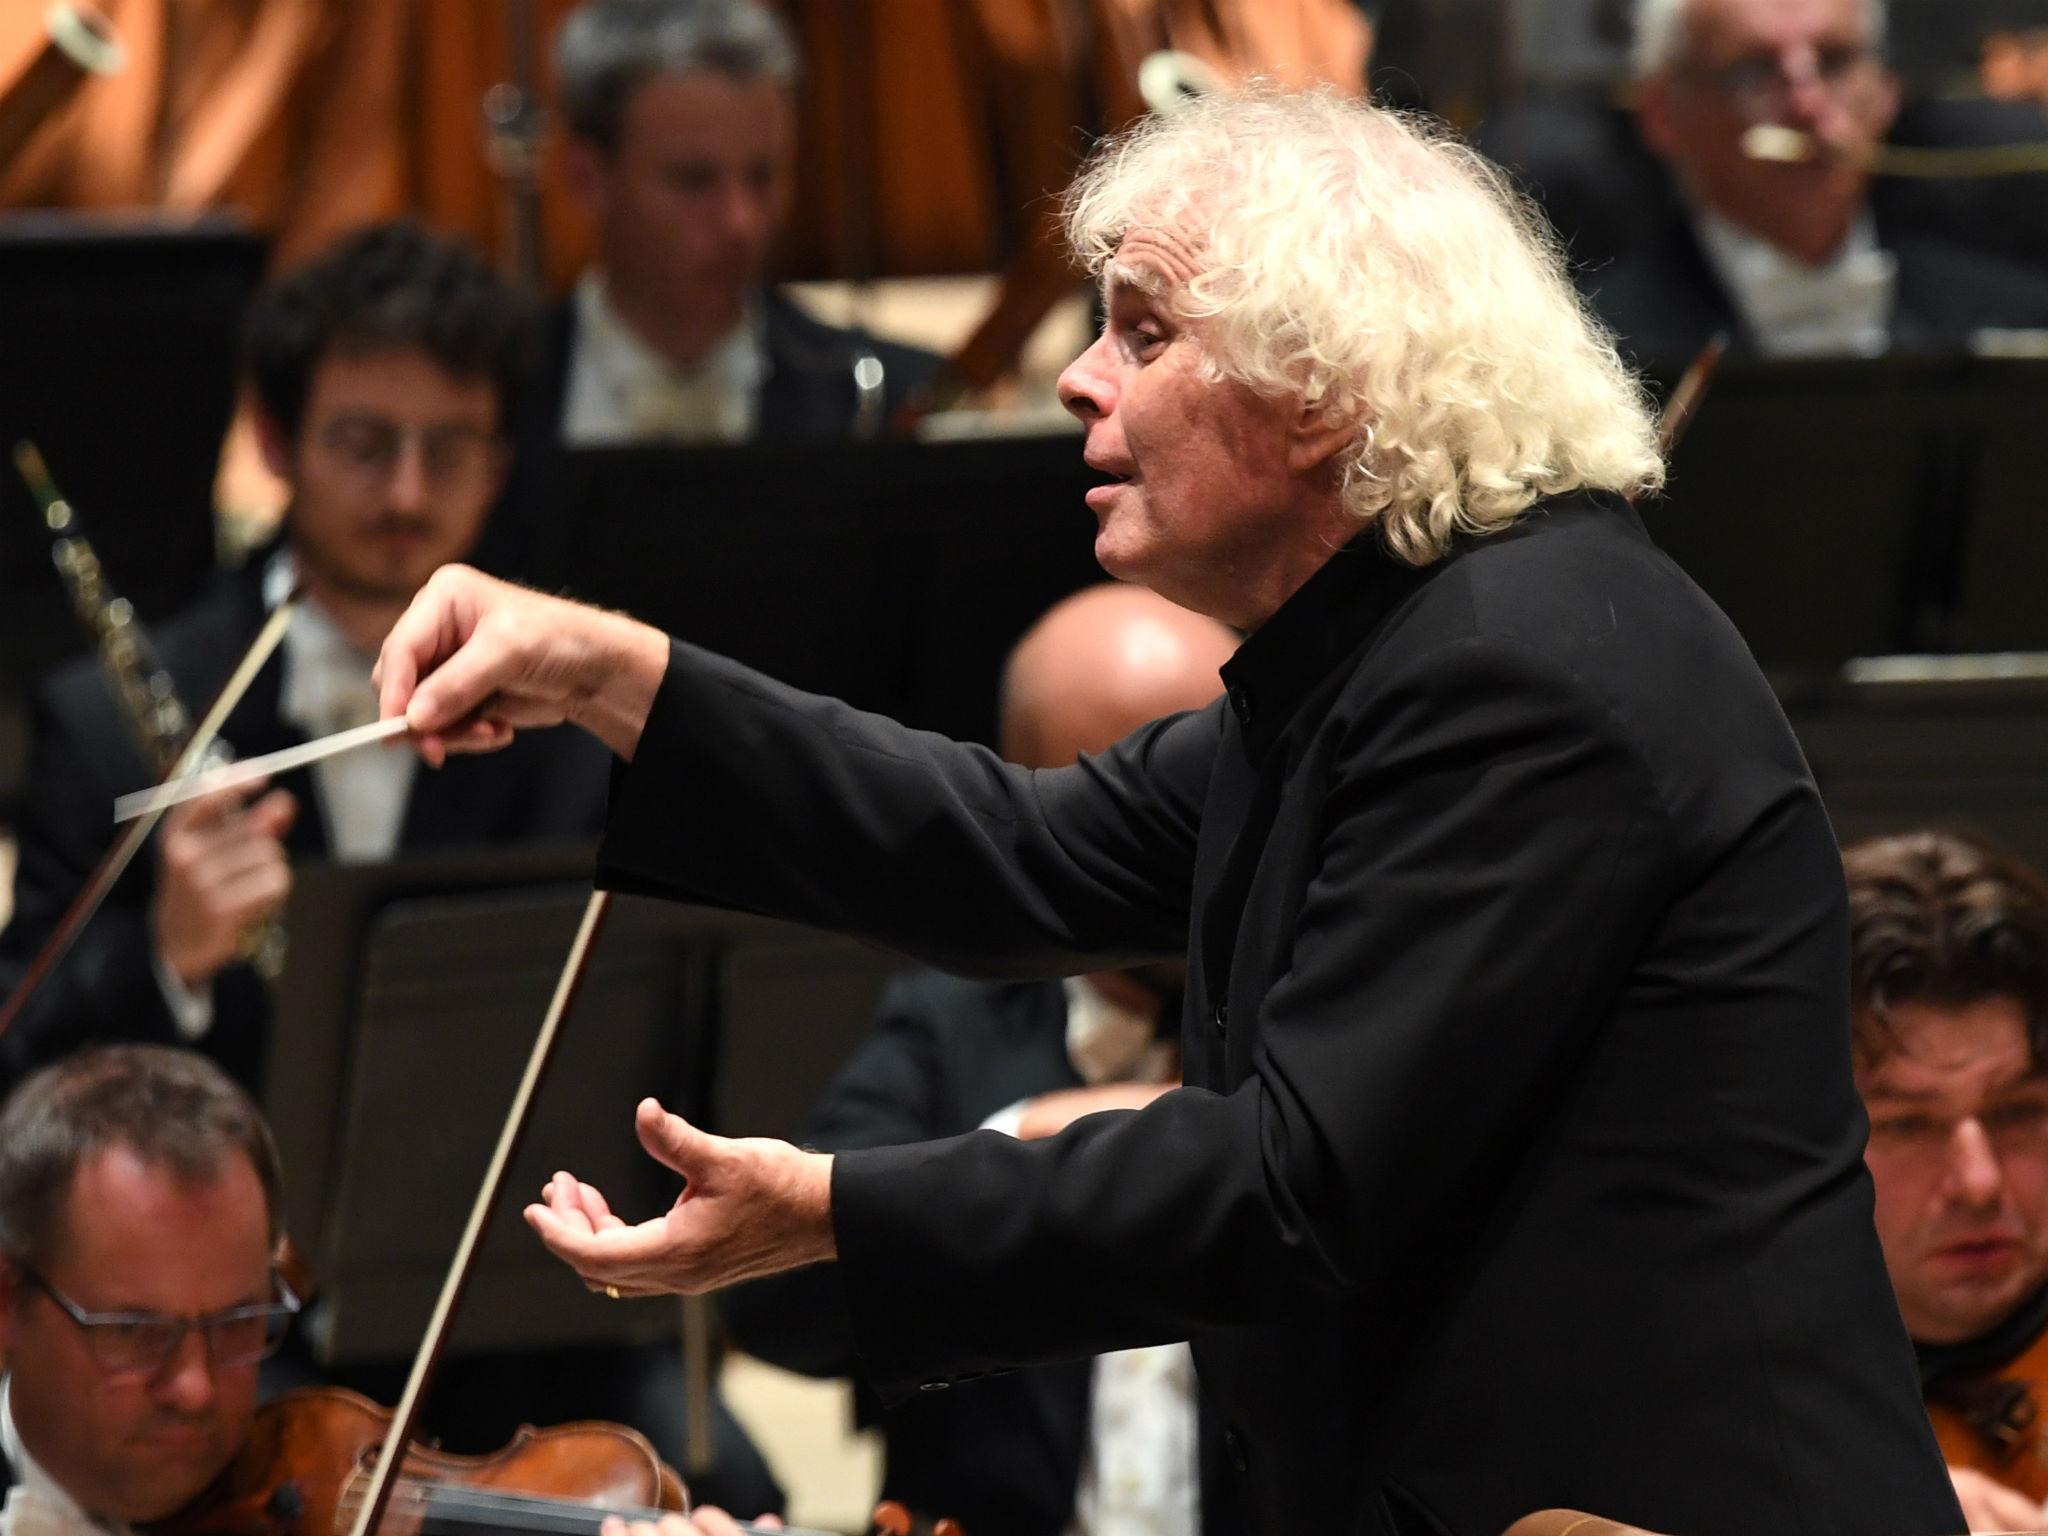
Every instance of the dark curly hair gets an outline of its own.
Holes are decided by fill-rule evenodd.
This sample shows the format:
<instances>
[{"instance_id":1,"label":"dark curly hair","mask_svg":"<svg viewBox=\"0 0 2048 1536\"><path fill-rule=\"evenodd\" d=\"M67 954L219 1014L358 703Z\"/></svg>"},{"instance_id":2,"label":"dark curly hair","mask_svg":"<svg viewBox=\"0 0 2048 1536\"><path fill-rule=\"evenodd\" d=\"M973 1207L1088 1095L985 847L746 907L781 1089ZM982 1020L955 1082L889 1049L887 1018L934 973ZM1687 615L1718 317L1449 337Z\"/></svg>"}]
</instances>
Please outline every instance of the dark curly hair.
<instances>
[{"instance_id":1,"label":"dark curly hair","mask_svg":"<svg viewBox=\"0 0 2048 1536\"><path fill-rule=\"evenodd\" d=\"M1859 841L1843 849L1851 927L1851 999L1856 1051L1867 1062L1883 1058L1896 1044L1886 1015L1899 1002L1959 1006L1996 998L2013 998L2025 1011L2035 1064L2048 1066L2048 885L2028 865L1963 834L1925 830Z\"/></svg>"},{"instance_id":2,"label":"dark curly hair","mask_svg":"<svg viewBox=\"0 0 2048 1536\"><path fill-rule=\"evenodd\" d=\"M272 280L258 293L243 324L243 365L264 411L290 438L298 434L315 371L330 353L357 354L404 349L421 349L452 376L467 380L487 380L497 387L501 428L531 367L536 314L531 299L498 275L467 240L433 233L409 219L364 226L303 266Z\"/></svg>"}]
</instances>

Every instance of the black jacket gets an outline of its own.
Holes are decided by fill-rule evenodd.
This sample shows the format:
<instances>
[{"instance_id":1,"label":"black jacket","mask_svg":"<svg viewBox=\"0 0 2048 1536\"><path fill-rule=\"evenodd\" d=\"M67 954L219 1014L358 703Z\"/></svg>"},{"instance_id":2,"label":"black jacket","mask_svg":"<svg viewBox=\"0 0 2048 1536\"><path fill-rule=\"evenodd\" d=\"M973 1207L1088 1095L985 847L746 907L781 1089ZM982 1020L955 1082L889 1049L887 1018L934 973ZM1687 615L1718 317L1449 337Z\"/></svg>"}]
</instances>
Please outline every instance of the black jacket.
<instances>
[{"instance_id":1,"label":"black jacket","mask_svg":"<svg viewBox=\"0 0 2048 1536\"><path fill-rule=\"evenodd\" d=\"M1707 257L1683 208L1668 191L1662 199L1650 198L1628 248L1607 264L1578 271L1579 282L1603 321L1618 334L1623 351L1643 365L1674 377L1717 333L1727 334L1737 354L1756 351L1756 340L1739 317L1735 304ZM1920 227L1897 211L1897 201L1880 197L1871 204L1878 245L1897 259L1897 272L1890 341L1892 352L1909 353L1963 351L1974 331L1999 328L2048 329L2048 271L1995 252L1971 248Z\"/></svg>"},{"instance_id":2,"label":"black jacket","mask_svg":"<svg viewBox=\"0 0 2048 1536\"><path fill-rule=\"evenodd\" d=\"M110 818L114 797L154 781L97 661L83 660L59 670L40 689L34 705L30 767L21 821L13 916L0 936L0 986L12 987L116 835ZM610 755L581 732L558 730L520 739L506 754L456 759L441 771L416 770L399 839L403 851L588 837L602 824ZM154 838L0 1044L0 1077L7 1081L81 1044L119 1040L179 1042L153 968L147 910L157 882ZM238 572L223 574L198 603L152 636L195 721L224 683L263 621L260 557ZM270 1008L267 987L249 966L235 964L213 982L214 1022L200 1047L251 1088L259 1085ZM280 717L282 651L265 666L220 734L241 758L297 744L303 733ZM329 844L312 775L304 769L276 779L299 803L285 844L294 863L325 858Z\"/></svg>"},{"instance_id":3,"label":"black jacket","mask_svg":"<svg viewBox=\"0 0 2048 1536\"><path fill-rule=\"evenodd\" d=\"M883 996L876 1031L846 1063L809 1117L799 1137L804 1145L833 1152L910 1143L966 1133L1012 1103L1081 1084L1066 1052L1067 999L1059 982L986 983L917 970L895 979ZM886 1457L880 1493L928 1516L951 1516L978 1536L1058 1536L1070 1525L1089 1424L1091 1362L1068 1361L993 1377L952 1392L920 1393L867 1412L884 1432ZM857 1376L860 1368L837 1265L819 1265L734 1288L720 1297L728 1326L739 1345L773 1364L814 1376Z\"/></svg>"},{"instance_id":4,"label":"black jacket","mask_svg":"<svg viewBox=\"0 0 2048 1536\"><path fill-rule=\"evenodd\" d=\"M883 363L882 423L935 376L941 360L931 352L829 325L814 318L775 288L761 293L768 370L762 385L755 439L794 446L853 437L861 422L853 365L864 351ZM562 423L576 334L574 301L564 301L549 312L535 377L514 410L516 451L511 473L475 561L487 569L548 585L558 567L561 540L585 536L563 482Z\"/></svg>"},{"instance_id":5,"label":"black jacket","mask_svg":"<svg viewBox=\"0 0 2048 1536\"><path fill-rule=\"evenodd\" d=\"M1079 767L1030 775L982 753L801 696L680 645L614 805L601 865L607 881L847 929L954 969L1059 974L1186 949L1185 1090L1028 1145L990 1132L835 1159L833 1217L859 1355L886 1391L1191 1336L1205 1400L1225 1427L1203 1489L1205 1516L1273 1534L1311 1529L1492 1536L1526 1511L1563 1504L1687 1536L1908 1536L1961 1529L1872 1226L1863 1114L1849 1072L1845 895L1833 836L1790 730L1736 633L1617 501L1556 503L1422 571L1397 565L1367 536L1333 558L1227 665L1227 702L1151 726Z\"/></svg>"}]
</instances>

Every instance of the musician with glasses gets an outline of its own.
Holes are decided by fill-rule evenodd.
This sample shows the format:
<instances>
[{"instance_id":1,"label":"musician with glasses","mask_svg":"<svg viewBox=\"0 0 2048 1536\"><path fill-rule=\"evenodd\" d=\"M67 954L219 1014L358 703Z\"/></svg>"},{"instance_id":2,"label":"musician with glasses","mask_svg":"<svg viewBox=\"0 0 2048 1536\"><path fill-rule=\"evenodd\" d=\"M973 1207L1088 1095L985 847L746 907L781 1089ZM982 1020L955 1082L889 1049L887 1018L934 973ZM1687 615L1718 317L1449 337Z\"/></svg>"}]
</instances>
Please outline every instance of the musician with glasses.
<instances>
[{"instance_id":1,"label":"musician with glasses","mask_svg":"<svg viewBox=\"0 0 2048 1536\"><path fill-rule=\"evenodd\" d=\"M401 222L367 228L262 291L245 323L244 358L267 457L291 490L280 539L155 632L160 653L195 718L224 682L273 607L297 581L305 592L280 648L221 731L237 756L250 757L376 717L369 667L384 634L432 568L475 550L508 466L507 424L531 348L531 307L465 244ZM1 1077L99 1037L193 1044L251 1087L260 1081L270 1008L265 985L249 962L248 934L286 902L294 866L308 860L377 861L403 851L594 835L602 814L606 768L602 752L568 732L534 740L522 760L445 781L416 772L406 753L364 753L172 811L155 839L0 1046ZM153 778L113 690L94 662L58 673L38 699L12 924L0 938L0 984L11 980L51 931L109 842L111 798Z\"/></svg>"},{"instance_id":2,"label":"musician with glasses","mask_svg":"<svg viewBox=\"0 0 2048 1536\"><path fill-rule=\"evenodd\" d=\"M1899 108L1900 87L1884 61L1886 0L1636 0L1633 53L1639 132L1667 173L1664 195L1653 199L1619 258L1578 274L1598 310L1642 362L1669 368L1683 365L1716 333L1728 334L1737 348L1763 355L1850 356L1963 346L1975 330L2048 326L2048 272L1960 240L1956 230L1930 226L1868 172L1865 157L1883 141ZM1812 152L1792 163L1757 158L1752 129L1792 129Z\"/></svg>"},{"instance_id":3,"label":"musician with glasses","mask_svg":"<svg viewBox=\"0 0 2048 1536\"><path fill-rule=\"evenodd\" d=\"M0 1445L12 1483L0 1516L0 1536L98 1536L173 1514L207 1486L241 1448L256 1410L259 1362L274 1349L298 1303L273 1268L280 1241L281 1174L270 1134L249 1096L202 1056L160 1046L113 1046L78 1054L31 1077L0 1110L0 1346L7 1376L0 1386Z\"/></svg>"}]
</instances>

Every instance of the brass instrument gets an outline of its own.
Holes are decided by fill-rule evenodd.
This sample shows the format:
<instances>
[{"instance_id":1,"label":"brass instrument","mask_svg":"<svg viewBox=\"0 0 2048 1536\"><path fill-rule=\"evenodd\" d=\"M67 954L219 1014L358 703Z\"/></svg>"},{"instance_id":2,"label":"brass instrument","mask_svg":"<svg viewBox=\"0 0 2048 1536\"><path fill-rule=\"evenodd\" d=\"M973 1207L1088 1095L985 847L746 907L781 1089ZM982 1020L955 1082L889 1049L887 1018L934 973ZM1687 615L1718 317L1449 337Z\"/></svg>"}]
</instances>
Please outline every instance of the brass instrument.
<instances>
[{"instance_id":1,"label":"brass instrument","mask_svg":"<svg viewBox=\"0 0 2048 1536\"><path fill-rule=\"evenodd\" d=\"M175 772L193 725L174 683L129 601L113 592L95 550L79 531L76 513L58 489L37 447L25 440L14 447L17 469L41 511L52 538L52 557L76 611L96 641L100 662L151 772L159 780ZM274 979L281 969L286 937L280 920L273 918L245 934L240 953L267 979ZM218 746L212 756L226 757Z\"/></svg>"}]
</instances>

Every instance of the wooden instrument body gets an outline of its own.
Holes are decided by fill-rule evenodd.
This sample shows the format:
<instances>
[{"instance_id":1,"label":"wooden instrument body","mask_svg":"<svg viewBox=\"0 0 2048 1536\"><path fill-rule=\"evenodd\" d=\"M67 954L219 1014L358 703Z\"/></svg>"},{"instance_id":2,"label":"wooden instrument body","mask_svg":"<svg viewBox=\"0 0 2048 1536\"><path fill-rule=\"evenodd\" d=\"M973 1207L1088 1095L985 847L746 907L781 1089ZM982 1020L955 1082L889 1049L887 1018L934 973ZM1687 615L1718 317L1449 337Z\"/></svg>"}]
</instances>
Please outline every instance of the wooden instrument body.
<instances>
[{"instance_id":1,"label":"wooden instrument body","mask_svg":"<svg viewBox=\"0 0 2048 1536\"><path fill-rule=\"evenodd\" d=\"M334 1388L312 1388L287 1393L260 1409L242 1453L188 1510L149 1527L149 1536L328 1536L349 1530L370 1464L382 1446L392 1414L356 1394ZM543 1430L523 1429L506 1448L487 1456L458 1456L414 1446L405 1457L401 1481L381 1527L383 1536L409 1536L420 1528L420 1512L438 1490L446 1496L433 1512L436 1530L461 1525L460 1492L483 1490L590 1507L593 1536L603 1511L685 1510L685 1489L643 1436L623 1425L581 1422ZM494 1522L476 1529L518 1529Z\"/></svg>"},{"instance_id":2,"label":"wooden instrument body","mask_svg":"<svg viewBox=\"0 0 2048 1536\"><path fill-rule=\"evenodd\" d=\"M2048 1331L2044 1331L2018 1356L1997 1369L1978 1376L1942 1382L1928 1400L1928 1412L1945 1460L1952 1466L1974 1469L2036 1500L2048 1501L2048 1421L2040 1407L2048 1398Z\"/></svg>"}]
</instances>

